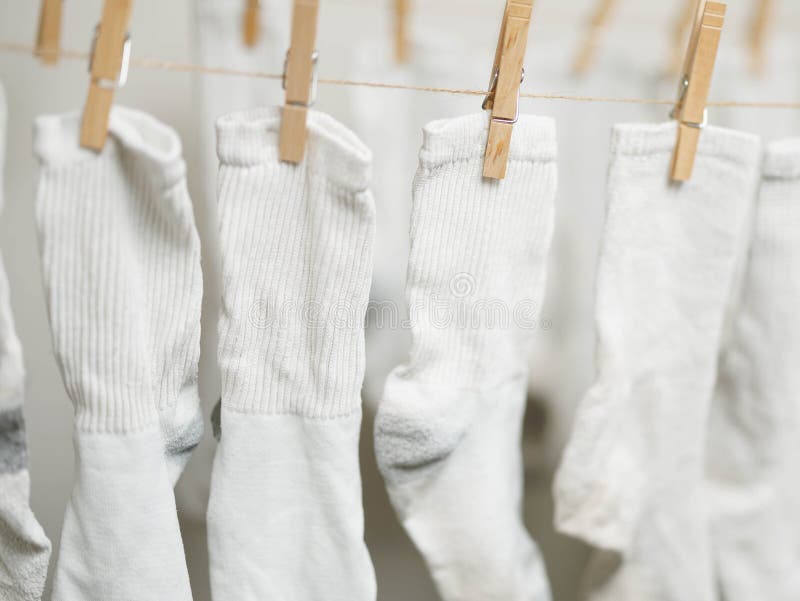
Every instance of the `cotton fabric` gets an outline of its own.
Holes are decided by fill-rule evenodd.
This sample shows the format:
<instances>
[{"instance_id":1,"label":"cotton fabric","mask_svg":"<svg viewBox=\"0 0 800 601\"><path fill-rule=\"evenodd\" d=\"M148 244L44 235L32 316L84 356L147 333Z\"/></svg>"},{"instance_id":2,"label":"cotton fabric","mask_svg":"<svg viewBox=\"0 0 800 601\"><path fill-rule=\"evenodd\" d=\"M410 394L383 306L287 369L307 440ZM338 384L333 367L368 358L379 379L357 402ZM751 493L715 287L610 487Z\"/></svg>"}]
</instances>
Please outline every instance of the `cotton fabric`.
<instances>
[{"instance_id":1,"label":"cotton fabric","mask_svg":"<svg viewBox=\"0 0 800 601\"><path fill-rule=\"evenodd\" d=\"M180 141L174 131L144 113L115 106L110 119L110 134L103 151L96 153L79 148L80 117L76 114L40 117L36 122L35 149L41 165L36 214L53 345L67 391L75 407L76 476L65 516L53 595L54 601L130 601L160 599L191 600L191 594L174 498L173 487L203 431L197 389L202 283L199 240L187 188Z\"/></svg>"},{"instance_id":2,"label":"cotton fabric","mask_svg":"<svg viewBox=\"0 0 800 601\"><path fill-rule=\"evenodd\" d=\"M36 601L41 599L47 574L51 549L51 543L30 508L30 478L28 466L28 455L23 412L24 392L24 372L21 346L15 332L10 306L9 285L0 258L0 597L9 601Z\"/></svg>"},{"instance_id":3,"label":"cotton fabric","mask_svg":"<svg viewBox=\"0 0 800 601\"><path fill-rule=\"evenodd\" d=\"M23 411L25 376L22 348L16 333L11 308L9 283L0 255L0 598L9 601L37 601L41 599L46 579L51 549L51 543L30 508L30 480L27 444ZM0 212L3 204L2 169L5 149L6 113L5 92L0 84Z\"/></svg>"},{"instance_id":4,"label":"cotton fabric","mask_svg":"<svg viewBox=\"0 0 800 601\"><path fill-rule=\"evenodd\" d=\"M309 113L306 157L298 166L278 160L280 110L261 109L224 116L217 125L220 166L219 210L223 281L222 306L219 323L219 360L222 378L221 438L214 462L208 517L211 582L214 598L244 601L270 599L300 601L369 601L377 598L374 572L365 543L358 450L361 417L360 390L364 374L364 321L370 285L375 212L368 186L371 154L353 134L326 114Z\"/></svg>"},{"instance_id":5,"label":"cotton fabric","mask_svg":"<svg viewBox=\"0 0 800 601\"><path fill-rule=\"evenodd\" d=\"M554 123L548 119L523 115L514 128L508 173L502 182L482 178L483 153L488 129L488 116L484 113L430 123L426 128L414 188L407 290L413 341L409 360L390 374L376 420L375 443L378 462L392 502L403 525L422 554L444 601L492 600L541 601L551 598L540 552L523 525L520 509L523 489L521 443L528 356L543 293L546 260L552 233L556 179Z\"/></svg>"},{"instance_id":6,"label":"cotton fabric","mask_svg":"<svg viewBox=\"0 0 800 601\"><path fill-rule=\"evenodd\" d=\"M714 582L709 543L704 478L706 429L724 317L737 261L748 235L747 224L758 177L759 141L753 136L719 128L707 128L702 135L692 178L682 185L668 182L669 167L676 136L675 123L656 125L622 125L615 127L612 137L605 230L598 273L596 306L597 376L581 403L574 429L555 482L557 528L604 551L596 554L589 573L589 598L595 600L714 600Z\"/></svg>"},{"instance_id":7,"label":"cotton fabric","mask_svg":"<svg viewBox=\"0 0 800 601\"><path fill-rule=\"evenodd\" d=\"M797 482L797 467L800 460L800 379L795 368L800 354L800 322L795 315L800 297L800 272L797 268L800 245L796 238L800 220L800 139L788 139L772 143L766 149L748 260L729 333L720 361L719 376L713 401L709 431L707 472L713 552L721 590L726 601L746 601L758 598L788 600L800 598L800 486Z\"/></svg>"}]
</instances>

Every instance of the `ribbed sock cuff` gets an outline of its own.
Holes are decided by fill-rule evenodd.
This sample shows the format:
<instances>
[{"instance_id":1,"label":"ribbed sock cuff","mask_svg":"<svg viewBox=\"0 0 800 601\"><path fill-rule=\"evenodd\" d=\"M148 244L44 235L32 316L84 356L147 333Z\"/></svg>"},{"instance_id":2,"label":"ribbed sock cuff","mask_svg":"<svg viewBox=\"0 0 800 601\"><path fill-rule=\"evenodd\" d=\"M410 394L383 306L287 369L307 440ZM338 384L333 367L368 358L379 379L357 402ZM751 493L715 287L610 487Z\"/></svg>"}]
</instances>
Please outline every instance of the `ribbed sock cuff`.
<instances>
[{"instance_id":1,"label":"ribbed sock cuff","mask_svg":"<svg viewBox=\"0 0 800 601\"><path fill-rule=\"evenodd\" d=\"M425 127L419 167L415 180L411 228L411 244L407 280L407 295L412 322L413 346L405 375L457 386L490 388L527 372L526 358L542 305L547 256L552 236L557 172L555 126L550 118L521 116L513 131L507 177L499 182L481 177L489 120L485 113L434 122Z\"/></svg>"},{"instance_id":2,"label":"ribbed sock cuff","mask_svg":"<svg viewBox=\"0 0 800 601\"><path fill-rule=\"evenodd\" d=\"M82 148L80 144L81 117L77 112L60 115L42 115L35 120L34 152L44 169L54 169L71 164L95 162L102 157L109 157L121 153L130 158L146 172L148 184L165 189L185 180L186 171L180 139L175 131L146 113L116 105L112 110L109 121L109 140L101 153Z\"/></svg>"},{"instance_id":3,"label":"ribbed sock cuff","mask_svg":"<svg viewBox=\"0 0 800 601\"><path fill-rule=\"evenodd\" d=\"M433 121L426 125L423 131L423 144L420 154L420 166L430 169L449 163L467 160L483 159L487 140L490 119L488 113L477 113L454 118ZM556 160L557 151L555 122L552 118L528 115L520 115L518 122L514 125L509 156L510 161L528 161L547 162Z\"/></svg>"},{"instance_id":4,"label":"ribbed sock cuff","mask_svg":"<svg viewBox=\"0 0 800 601\"><path fill-rule=\"evenodd\" d=\"M672 121L659 124L620 124L613 126L610 151L612 155L635 155L672 154L677 140L677 122ZM756 135L709 125L702 131L697 152L697 157L712 157L743 165L751 165L757 160L760 150Z\"/></svg>"},{"instance_id":5,"label":"ribbed sock cuff","mask_svg":"<svg viewBox=\"0 0 800 601\"><path fill-rule=\"evenodd\" d=\"M326 114L311 110L308 114L308 135L304 168L311 174L327 178L330 183L355 192L366 190L370 179L372 154L351 131ZM217 122L217 150L220 162L227 165L244 167L279 163L279 137L281 108L270 107L232 113L219 118Z\"/></svg>"},{"instance_id":6,"label":"ribbed sock cuff","mask_svg":"<svg viewBox=\"0 0 800 601\"><path fill-rule=\"evenodd\" d=\"M111 114L109 140L99 154L79 147L80 118L75 114L40 117L36 123L34 147L42 165L36 210L48 307L55 351L68 393L75 403L77 424L81 428L101 432L137 431L158 422L158 409L176 404L181 388L195 379L199 352L199 314L202 289L198 238L185 182L185 169L179 137L173 130L139 111L115 107Z\"/></svg>"},{"instance_id":7,"label":"ribbed sock cuff","mask_svg":"<svg viewBox=\"0 0 800 601\"><path fill-rule=\"evenodd\" d=\"M355 135L327 115L311 111L308 120L308 136L305 159L297 166L278 160L280 114L279 109L259 109L231 114L218 120L218 153L221 160L219 206L223 278L223 309L220 319L219 360L222 372L223 406L232 411L267 414L290 413L322 419L352 414L360 405L360 391L364 370L364 316L369 296L374 230L374 203L367 189L372 155Z\"/></svg>"}]
</instances>

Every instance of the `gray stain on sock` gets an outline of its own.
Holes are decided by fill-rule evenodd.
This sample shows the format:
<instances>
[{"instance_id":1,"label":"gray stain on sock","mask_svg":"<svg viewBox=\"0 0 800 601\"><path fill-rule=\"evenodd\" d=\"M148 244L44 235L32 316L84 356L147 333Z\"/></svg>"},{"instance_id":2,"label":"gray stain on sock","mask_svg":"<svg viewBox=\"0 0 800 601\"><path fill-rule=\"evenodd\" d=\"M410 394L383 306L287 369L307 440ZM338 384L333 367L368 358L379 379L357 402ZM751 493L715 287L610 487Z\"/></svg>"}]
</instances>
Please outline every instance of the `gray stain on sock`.
<instances>
[{"instance_id":1,"label":"gray stain on sock","mask_svg":"<svg viewBox=\"0 0 800 601\"><path fill-rule=\"evenodd\" d=\"M0 412L0 473L14 473L27 468L28 464L28 457L25 433L25 425L22 407Z\"/></svg>"},{"instance_id":2,"label":"gray stain on sock","mask_svg":"<svg viewBox=\"0 0 800 601\"><path fill-rule=\"evenodd\" d=\"M221 439L222 432L221 429L221 399L215 404L210 418L211 422L213 435L218 443Z\"/></svg>"},{"instance_id":3,"label":"gray stain on sock","mask_svg":"<svg viewBox=\"0 0 800 601\"><path fill-rule=\"evenodd\" d=\"M194 420L187 425L183 430L170 437L165 441L166 445L165 451L168 456L178 457L189 454L196 448L199 443L204 431L204 424L201 416L197 416Z\"/></svg>"}]
</instances>

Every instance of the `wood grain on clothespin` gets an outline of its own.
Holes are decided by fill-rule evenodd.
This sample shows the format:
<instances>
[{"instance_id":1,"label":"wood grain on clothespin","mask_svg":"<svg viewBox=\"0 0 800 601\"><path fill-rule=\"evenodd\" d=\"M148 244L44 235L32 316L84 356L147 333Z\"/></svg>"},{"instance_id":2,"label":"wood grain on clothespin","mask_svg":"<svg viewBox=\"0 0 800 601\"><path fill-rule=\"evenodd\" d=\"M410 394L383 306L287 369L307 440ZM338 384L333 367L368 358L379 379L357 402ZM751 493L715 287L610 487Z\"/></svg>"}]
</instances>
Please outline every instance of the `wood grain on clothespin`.
<instances>
[{"instance_id":1,"label":"wood grain on clothespin","mask_svg":"<svg viewBox=\"0 0 800 601\"><path fill-rule=\"evenodd\" d=\"M483 108L492 110L482 176L502 180L505 176L508 162L513 126L518 119L520 86L523 75L523 68L533 4L533 0L507 0L505 11L498 42L488 95L484 101Z\"/></svg>"},{"instance_id":2,"label":"wood grain on clothespin","mask_svg":"<svg viewBox=\"0 0 800 601\"><path fill-rule=\"evenodd\" d=\"M682 65L685 60L684 54L687 36L687 32L690 32L696 12L696 8L697 0L684 0L684 4L679 15L674 24L672 34L672 49L670 59L665 74L671 77L676 77L681 74Z\"/></svg>"},{"instance_id":3,"label":"wood grain on clothespin","mask_svg":"<svg viewBox=\"0 0 800 601\"><path fill-rule=\"evenodd\" d=\"M754 74L759 75L763 74L765 63L765 47L774 6L773 0L757 0L756 7L748 37L748 45L750 50L751 64L751 70Z\"/></svg>"},{"instance_id":4,"label":"wood grain on clothespin","mask_svg":"<svg viewBox=\"0 0 800 601\"><path fill-rule=\"evenodd\" d=\"M676 181L688 181L691 177L701 132L705 125L707 102L726 10L726 4L721 2L700 0L687 52L681 89L674 115L678 122L678 135L671 166L671 178Z\"/></svg>"},{"instance_id":5,"label":"wood grain on clothespin","mask_svg":"<svg viewBox=\"0 0 800 601\"><path fill-rule=\"evenodd\" d=\"M62 13L62 0L42 0L40 13L35 52L42 62L46 64L56 64L59 59Z\"/></svg>"},{"instance_id":6,"label":"wood grain on clothespin","mask_svg":"<svg viewBox=\"0 0 800 601\"><path fill-rule=\"evenodd\" d=\"M409 61L410 51L408 27L408 18L410 11L410 0L394 0L395 16L394 22L395 28L395 57L397 62L403 64Z\"/></svg>"},{"instance_id":7,"label":"wood grain on clothespin","mask_svg":"<svg viewBox=\"0 0 800 601\"><path fill-rule=\"evenodd\" d=\"M316 53L315 49L317 28L318 0L294 0L291 35L291 45L287 55L284 74L285 104L282 112L279 147L280 160L293 163L300 163L304 157L307 135L306 125L308 108L314 103L316 90Z\"/></svg>"},{"instance_id":8,"label":"wood grain on clothespin","mask_svg":"<svg viewBox=\"0 0 800 601\"><path fill-rule=\"evenodd\" d=\"M250 48L255 47L259 40L261 32L260 25L260 0L245 0L245 7L242 24L242 33L244 45Z\"/></svg>"},{"instance_id":9,"label":"wood grain on clothespin","mask_svg":"<svg viewBox=\"0 0 800 601\"><path fill-rule=\"evenodd\" d=\"M132 0L105 0L101 20L98 26L92 52L90 69L91 79L88 95L83 114L81 130L81 146L100 151L107 138L110 113L116 89L122 85L127 75L127 55L129 51L129 40L127 32L131 14Z\"/></svg>"},{"instance_id":10,"label":"wood grain on clothespin","mask_svg":"<svg viewBox=\"0 0 800 601\"><path fill-rule=\"evenodd\" d=\"M599 4L589 22L585 36L573 63L573 73L581 75L587 72L595 60L598 43L602 32L616 4L617 0L599 0Z\"/></svg>"}]
</instances>

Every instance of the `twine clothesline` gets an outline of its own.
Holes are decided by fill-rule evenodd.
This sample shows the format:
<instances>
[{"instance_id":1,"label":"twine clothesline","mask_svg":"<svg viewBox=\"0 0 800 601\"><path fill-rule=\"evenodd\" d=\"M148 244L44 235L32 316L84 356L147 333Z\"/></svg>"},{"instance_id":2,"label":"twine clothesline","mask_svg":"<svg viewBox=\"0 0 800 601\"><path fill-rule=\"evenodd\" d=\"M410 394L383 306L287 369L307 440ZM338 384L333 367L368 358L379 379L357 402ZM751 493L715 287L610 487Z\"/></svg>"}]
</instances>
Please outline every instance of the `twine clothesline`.
<instances>
[{"instance_id":1,"label":"twine clothesline","mask_svg":"<svg viewBox=\"0 0 800 601\"><path fill-rule=\"evenodd\" d=\"M134 58L130 59L130 66L136 68L174 72L184 72L278 80L282 80L282 75L254 70L246 70L223 67L216 67L152 58ZM482 90L402 84L348 79L320 77L317 83L324 85L355 87L460 95L483 96L487 92ZM535 93L522 91L519 97L523 99L564 101L671 106L675 104L675 99L642 98L580 95L561 93ZM800 102L782 101L746 101L722 100L709 102L708 107L776 109L800 110ZM0 53L4 53L34 55L35 47L27 44L5 41L0 41ZM88 61L90 53L64 49L55 54L66 60Z\"/></svg>"}]
</instances>

